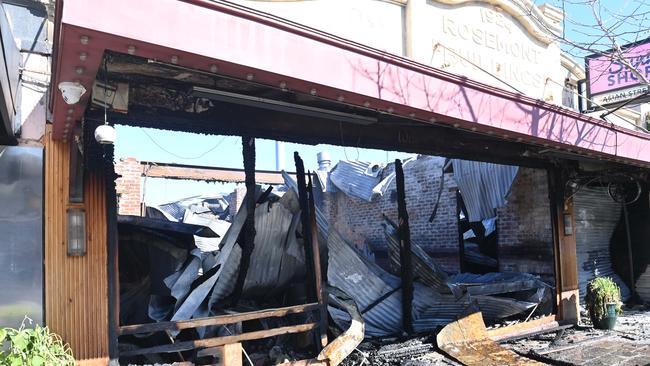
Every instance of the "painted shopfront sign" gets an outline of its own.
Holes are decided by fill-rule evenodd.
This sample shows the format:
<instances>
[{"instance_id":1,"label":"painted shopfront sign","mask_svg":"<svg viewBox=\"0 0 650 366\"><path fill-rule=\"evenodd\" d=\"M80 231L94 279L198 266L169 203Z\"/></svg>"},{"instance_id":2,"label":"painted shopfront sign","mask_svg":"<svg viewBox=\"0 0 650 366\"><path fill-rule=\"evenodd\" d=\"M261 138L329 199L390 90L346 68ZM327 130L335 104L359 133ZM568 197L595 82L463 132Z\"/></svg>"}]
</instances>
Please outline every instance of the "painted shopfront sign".
<instances>
[{"instance_id":1,"label":"painted shopfront sign","mask_svg":"<svg viewBox=\"0 0 650 366\"><path fill-rule=\"evenodd\" d=\"M600 54L589 55L586 59L587 77L588 81L587 88L589 97L592 101L592 108L606 107L623 103L638 104L650 100L650 87L647 82L650 78L650 38L639 42L622 47L622 52L618 53L611 50Z\"/></svg>"}]
</instances>

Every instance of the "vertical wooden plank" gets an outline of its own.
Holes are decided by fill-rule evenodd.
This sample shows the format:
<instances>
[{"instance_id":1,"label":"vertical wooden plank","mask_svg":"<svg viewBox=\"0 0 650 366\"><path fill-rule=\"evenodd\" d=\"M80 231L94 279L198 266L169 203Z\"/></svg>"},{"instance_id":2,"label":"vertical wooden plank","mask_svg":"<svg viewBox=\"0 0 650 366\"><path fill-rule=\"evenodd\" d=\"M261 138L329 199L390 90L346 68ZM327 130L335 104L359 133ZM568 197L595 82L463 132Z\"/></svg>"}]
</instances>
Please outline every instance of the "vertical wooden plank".
<instances>
[{"instance_id":1,"label":"vertical wooden plank","mask_svg":"<svg viewBox=\"0 0 650 366\"><path fill-rule=\"evenodd\" d=\"M322 284L322 272L320 258L320 250L318 240L318 232L315 211L315 200L313 192L313 188L311 174L308 174L309 179L308 183L309 203L310 224L314 270L315 289L317 300L320 306L320 320L319 324L320 340L321 347L325 347L328 343L327 332L328 323L327 302L327 294Z\"/></svg>"},{"instance_id":2,"label":"vertical wooden plank","mask_svg":"<svg viewBox=\"0 0 650 366\"><path fill-rule=\"evenodd\" d=\"M243 362L242 353L242 347L241 343L232 343L234 344L229 344L222 346L222 354L221 365L226 366L242 366Z\"/></svg>"},{"instance_id":3,"label":"vertical wooden plank","mask_svg":"<svg viewBox=\"0 0 650 366\"><path fill-rule=\"evenodd\" d=\"M395 164L398 211L399 224L398 225L398 230L400 242L400 271L402 283L402 320L404 330L409 334L413 333L412 320L413 281L413 273L411 253L411 247L409 221L406 205L406 199L404 179L404 174L401 161L396 158Z\"/></svg>"},{"instance_id":4,"label":"vertical wooden plank","mask_svg":"<svg viewBox=\"0 0 650 366\"><path fill-rule=\"evenodd\" d=\"M579 294L575 229L575 223L573 199L565 196L566 178L559 169L548 169L549 194L554 244L554 252L556 267L557 303L558 319L577 323L580 317L579 306Z\"/></svg>"}]
</instances>

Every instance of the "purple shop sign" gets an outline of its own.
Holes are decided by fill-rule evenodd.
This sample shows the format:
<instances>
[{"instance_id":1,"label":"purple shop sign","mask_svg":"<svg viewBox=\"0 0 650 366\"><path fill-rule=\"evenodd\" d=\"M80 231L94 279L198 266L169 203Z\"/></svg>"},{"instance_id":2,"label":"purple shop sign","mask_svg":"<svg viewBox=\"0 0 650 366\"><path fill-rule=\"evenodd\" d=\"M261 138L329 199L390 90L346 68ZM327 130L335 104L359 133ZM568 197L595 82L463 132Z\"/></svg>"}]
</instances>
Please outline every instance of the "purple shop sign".
<instances>
[{"instance_id":1,"label":"purple shop sign","mask_svg":"<svg viewBox=\"0 0 650 366\"><path fill-rule=\"evenodd\" d=\"M609 51L602 54L593 55L586 57L586 64L588 75L588 86L589 94L592 96L617 90L628 89L642 84L638 76L614 57L612 57L612 52ZM650 79L650 38L638 43L627 45L622 47L624 56L637 71L648 79Z\"/></svg>"}]
</instances>

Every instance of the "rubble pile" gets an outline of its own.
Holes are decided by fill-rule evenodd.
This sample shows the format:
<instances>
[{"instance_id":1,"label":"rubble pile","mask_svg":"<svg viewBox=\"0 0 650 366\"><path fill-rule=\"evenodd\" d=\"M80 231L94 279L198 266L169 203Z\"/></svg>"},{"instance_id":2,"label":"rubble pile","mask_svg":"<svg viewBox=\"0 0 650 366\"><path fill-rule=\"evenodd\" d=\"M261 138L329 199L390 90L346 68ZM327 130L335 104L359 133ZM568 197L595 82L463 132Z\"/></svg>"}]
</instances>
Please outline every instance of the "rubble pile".
<instances>
[{"instance_id":1,"label":"rubble pile","mask_svg":"<svg viewBox=\"0 0 650 366\"><path fill-rule=\"evenodd\" d=\"M285 173L285 187L255 191L254 233L246 232L247 206L243 204L235 216L228 215L221 201L210 202L198 197L148 210L148 217L135 221L126 217L120 219L120 252L125 254L120 265L121 325L189 320L306 303L307 259L305 238L297 183ZM352 360L361 358L372 364L399 364L397 360L417 362L438 357L430 338L417 338L391 345L376 343L379 338L404 337L398 236L395 224L386 218L382 224L392 263L391 268L382 268L363 254L330 224L317 204L313 209L316 225L313 229L327 256L324 261L327 274L326 285L331 288L328 311L337 335L343 332L346 338L336 345L346 349L340 360L351 353ZM416 334L433 334L446 325L466 315L481 312L487 323L516 319L522 320L552 312L554 289L533 275L524 273L448 274L415 242L411 242L415 279L412 306L413 327ZM348 193L371 201L373 196L383 194L394 178L394 174L380 175L377 166L347 164L334 172L331 187L347 187ZM314 344L314 339L303 335L288 335L245 343L246 348L259 365L299 357L304 349ZM189 339L229 336L249 331L241 322L230 325L207 325L191 330L173 330L156 337L124 336L119 345L137 348ZM312 321L306 314L295 314L286 319L274 318L245 323L247 328L270 329L292 322L302 324ZM254 243L241 289L236 289L242 261L242 244L246 235L254 235ZM351 174L362 174L367 178L358 186L344 184ZM364 345L369 349L352 351L363 338L375 342ZM439 361L455 364L442 356Z\"/></svg>"}]
</instances>

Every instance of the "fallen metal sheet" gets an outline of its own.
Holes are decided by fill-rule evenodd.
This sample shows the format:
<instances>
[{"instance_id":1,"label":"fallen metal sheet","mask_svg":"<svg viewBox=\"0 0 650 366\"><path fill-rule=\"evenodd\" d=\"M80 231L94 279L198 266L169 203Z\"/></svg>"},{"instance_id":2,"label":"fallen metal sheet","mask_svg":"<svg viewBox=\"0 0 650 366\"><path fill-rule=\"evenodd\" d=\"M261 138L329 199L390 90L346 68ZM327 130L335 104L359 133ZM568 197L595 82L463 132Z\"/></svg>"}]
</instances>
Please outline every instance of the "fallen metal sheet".
<instances>
[{"instance_id":1,"label":"fallen metal sheet","mask_svg":"<svg viewBox=\"0 0 650 366\"><path fill-rule=\"evenodd\" d=\"M209 238L217 238L221 236L207 225L190 223L175 222L145 217L126 215L118 215L118 225L135 227L142 229L147 229L172 235L199 236Z\"/></svg>"},{"instance_id":2,"label":"fallen metal sheet","mask_svg":"<svg viewBox=\"0 0 650 366\"><path fill-rule=\"evenodd\" d=\"M468 212L470 222L475 222L494 217L495 212L494 209L498 207L502 207L505 203L518 170L517 166L504 165L489 163L456 159L452 159L453 171L453 175L454 179L458 185Z\"/></svg>"},{"instance_id":3,"label":"fallen metal sheet","mask_svg":"<svg viewBox=\"0 0 650 366\"><path fill-rule=\"evenodd\" d=\"M502 319L519 314L532 309L538 305L538 302L532 302L520 301L504 297L490 296L471 296L471 301L476 303L478 309L482 312L484 317L488 322L492 322L496 320Z\"/></svg>"},{"instance_id":4,"label":"fallen metal sheet","mask_svg":"<svg viewBox=\"0 0 650 366\"><path fill-rule=\"evenodd\" d=\"M342 160L330 171L329 178L334 186L349 196L358 198L370 202L379 195L373 190L381 181L381 176L384 166L377 163L373 163L350 160Z\"/></svg>"},{"instance_id":5,"label":"fallen metal sheet","mask_svg":"<svg viewBox=\"0 0 650 366\"><path fill-rule=\"evenodd\" d=\"M477 366L528 365L545 365L517 354L513 351L505 349L489 338L482 316L480 312L476 312L450 323L443 328L437 335L437 347L451 357L464 364L470 366Z\"/></svg>"},{"instance_id":6,"label":"fallen metal sheet","mask_svg":"<svg viewBox=\"0 0 650 366\"><path fill-rule=\"evenodd\" d=\"M212 252L218 250L221 241L221 237L226 233L231 224L230 222L216 218L211 215L204 215L198 214L192 210L190 209L185 211L185 215L182 221L183 223L200 225L208 227L218 235L218 237L212 238L208 238L197 236L194 237L195 245L203 252Z\"/></svg>"},{"instance_id":7,"label":"fallen metal sheet","mask_svg":"<svg viewBox=\"0 0 650 366\"><path fill-rule=\"evenodd\" d=\"M336 288L328 287L327 291L329 295L329 303L337 306L345 310L349 315L351 319L350 326L340 335L326 346L317 356L317 360L326 361L329 366L335 366L339 364L349 355L350 355L363 340L365 336L363 319L354 301L346 294Z\"/></svg>"},{"instance_id":8,"label":"fallen metal sheet","mask_svg":"<svg viewBox=\"0 0 650 366\"><path fill-rule=\"evenodd\" d=\"M502 294L511 292L522 291L537 288L551 288L553 287L544 282L537 277L529 273L509 272L493 272L484 274L462 273L456 274L450 277L449 281L454 283L466 289L470 294L477 295L483 295Z\"/></svg>"},{"instance_id":9,"label":"fallen metal sheet","mask_svg":"<svg viewBox=\"0 0 650 366\"><path fill-rule=\"evenodd\" d=\"M650 303L650 264L636 281L636 291L640 298L646 303Z\"/></svg>"},{"instance_id":10,"label":"fallen metal sheet","mask_svg":"<svg viewBox=\"0 0 650 366\"><path fill-rule=\"evenodd\" d=\"M155 208L163 212L167 216L171 216L177 221L183 221L187 210L199 206L202 208L201 212L211 212L216 217L225 214L228 207L228 204L224 197L220 196L195 196L182 199L178 201L160 205Z\"/></svg>"},{"instance_id":11,"label":"fallen metal sheet","mask_svg":"<svg viewBox=\"0 0 650 366\"><path fill-rule=\"evenodd\" d=\"M417 242L412 240L411 245L411 249L413 261L413 269L419 281L437 290L442 293L458 293L455 286L448 283L448 276L422 248ZM391 262L394 268L398 269L401 267L400 260L400 249L397 229L394 223L384 216L384 231L389 250Z\"/></svg>"},{"instance_id":12,"label":"fallen metal sheet","mask_svg":"<svg viewBox=\"0 0 650 366\"><path fill-rule=\"evenodd\" d=\"M255 299L263 298L283 290L294 280L304 274L304 252L301 244L296 235L296 231L300 222L296 195L292 190L282 196L278 202L273 203L269 201L261 204L255 209L255 242L242 292L242 298ZM239 271L239 265L241 257L241 248L237 245L230 254L230 258L224 263L224 267L219 279L213 289L208 305L211 309L222 300L232 293Z\"/></svg>"},{"instance_id":13,"label":"fallen metal sheet","mask_svg":"<svg viewBox=\"0 0 650 366\"><path fill-rule=\"evenodd\" d=\"M242 205L229 229L222 239L222 245L217 255L216 260L208 272L203 274L206 279L193 289L182 304L178 307L171 320L184 320L191 319L212 289L223 271L226 263L230 261L231 254L235 248L240 248L236 244L237 239L246 219L247 211L246 206Z\"/></svg>"},{"instance_id":14,"label":"fallen metal sheet","mask_svg":"<svg viewBox=\"0 0 650 366\"><path fill-rule=\"evenodd\" d=\"M328 238L329 261L328 270L328 280L330 285L340 289L351 296L362 311L365 324L367 337L375 337L402 334L401 307L402 290L396 290L400 285L399 278L388 273L362 256L334 230L330 230ZM419 332L435 330L438 326L454 319L465 310L468 305L466 299L457 301L453 295L447 295L438 293L429 287L416 282L414 286L413 312L414 324ZM346 313L337 309L330 307L330 314L336 323L343 328L347 326L350 319ZM389 293L391 294L373 307L369 308L376 300Z\"/></svg>"},{"instance_id":15,"label":"fallen metal sheet","mask_svg":"<svg viewBox=\"0 0 650 366\"><path fill-rule=\"evenodd\" d=\"M610 251L610 241L621 216L621 204L613 201L609 196L606 188L583 187L574 196L574 207L576 246L580 300L584 305L584 299L588 282L597 277L611 277L621 289L621 296L624 301L628 300L631 295L630 289L612 267Z\"/></svg>"}]
</instances>

